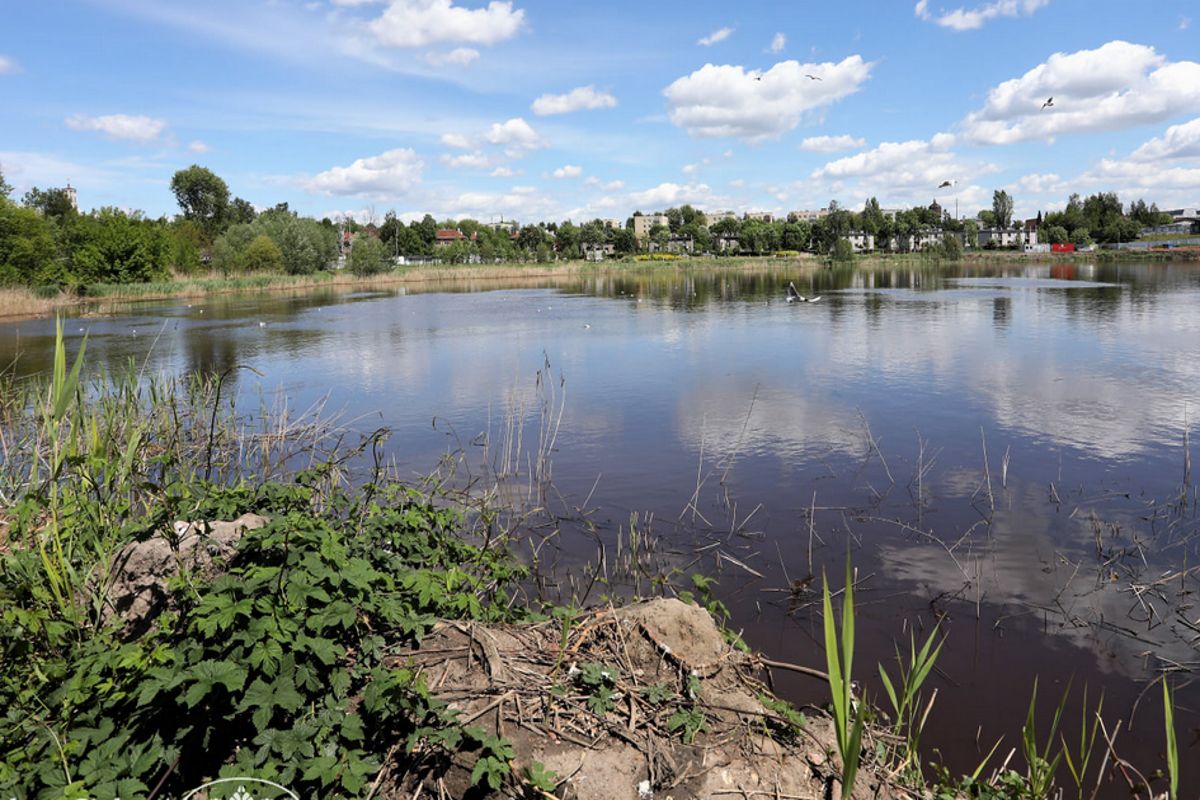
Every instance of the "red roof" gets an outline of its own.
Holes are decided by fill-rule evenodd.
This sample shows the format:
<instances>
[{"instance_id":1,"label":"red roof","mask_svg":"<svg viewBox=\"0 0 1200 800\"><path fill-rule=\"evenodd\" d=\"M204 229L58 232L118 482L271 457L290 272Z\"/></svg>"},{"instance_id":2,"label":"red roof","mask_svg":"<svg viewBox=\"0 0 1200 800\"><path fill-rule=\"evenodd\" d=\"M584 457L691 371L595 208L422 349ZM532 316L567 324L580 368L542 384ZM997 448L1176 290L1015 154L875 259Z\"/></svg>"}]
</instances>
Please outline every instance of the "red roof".
<instances>
[{"instance_id":1,"label":"red roof","mask_svg":"<svg viewBox=\"0 0 1200 800\"><path fill-rule=\"evenodd\" d=\"M465 239L466 237L462 232L456 229L440 229L436 231L435 239L440 240L456 240Z\"/></svg>"}]
</instances>

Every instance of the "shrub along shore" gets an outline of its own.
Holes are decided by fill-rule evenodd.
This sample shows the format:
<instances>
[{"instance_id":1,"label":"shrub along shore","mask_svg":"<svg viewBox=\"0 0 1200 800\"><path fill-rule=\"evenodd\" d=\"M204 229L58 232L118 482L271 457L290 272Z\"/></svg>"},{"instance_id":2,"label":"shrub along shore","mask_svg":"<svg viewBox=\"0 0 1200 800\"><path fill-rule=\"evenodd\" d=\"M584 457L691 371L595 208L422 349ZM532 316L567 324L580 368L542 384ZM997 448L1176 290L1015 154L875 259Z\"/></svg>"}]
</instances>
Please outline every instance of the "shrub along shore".
<instances>
[{"instance_id":1,"label":"shrub along shore","mask_svg":"<svg viewBox=\"0 0 1200 800\"><path fill-rule=\"evenodd\" d=\"M1200 250L1149 251L1103 251L1052 255L1003 251L969 252L955 262L925 254L867 254L836 262L809 254L781 257L682 257L649 261L622 258L605 261L512 262L490 265L427 265L403 267L372 275L356 275L348 271L319 271L304 276L271 272L229 276L216 272L198 275L179 275L170 279L135 283L96 283L69 290L16 287L0 288L0 319L29 318L49 315L63 310L125 302L178 299L255 292L290 292L328 288L352 290L414 286L440 282L495 281L567 277L575 275L651 270L776 270L793 274L834 265L871 267L906 265L1011 263L1030 264L1119 260L1157 262L1169 261L1200 262Z\"/></svg>"}]
</instances>

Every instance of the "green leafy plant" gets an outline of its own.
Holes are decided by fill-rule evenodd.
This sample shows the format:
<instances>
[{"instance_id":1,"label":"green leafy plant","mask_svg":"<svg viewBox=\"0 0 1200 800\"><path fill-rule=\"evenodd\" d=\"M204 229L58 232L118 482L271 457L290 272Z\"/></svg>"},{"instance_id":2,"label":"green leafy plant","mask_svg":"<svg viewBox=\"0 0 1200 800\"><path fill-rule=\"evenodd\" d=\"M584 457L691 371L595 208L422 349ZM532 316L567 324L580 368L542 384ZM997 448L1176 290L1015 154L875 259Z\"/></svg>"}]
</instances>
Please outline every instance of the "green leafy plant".
<instances>
[{"instance_id":1,"label":"green leafy plant","mask_svg":"<svg viewBox=\"0 0 1200 800\"><path fill-rule=\"evenodd\" d=\"M1166 674L1162 678L1162 698L1164 713L1166 751L1169 785L1169 800L1179 800L1179 754L1174 722L1174 700L1173 693L1168 684Z\"/></svg>"},{"instance_id":2,"label":"green leafy plant","mask_svg":"<svg viewBox=\"0 0 1200 800\"><path fill-rule=\"evenodd\" d=\"M807 725L807 720L804 714L793 707L791 703L765 694L759 694L758 701L775 716L767 717L767 729L777 740L789 743L794 743L798 740L800 733Z\"/></svg>"},{"instance_id":3,"label":"green leafy plant","mask_svg":"<svg viewBox=\"0 0 1200 800\"><path fill-rule=\"evenodd\" d=\"M895 684L883 666L879 664L879 674L894 716L894 732L903 742L900 760L901 769L919 781L921 774L919 746L922 732L933 701L932 697L927 705L922 707L920 690L935 664L940 653L943 641L933 647L939 629L935 626L918 651L914 636L910 635L910 647L907 660L903 659L897 646L896 653L898 676Z\"/></svg>"},{"instance_id":4,"label":"green leafy plant","mask_svg":"<svg viewBox=\"0 0 1200 800\"><path fill-rule=\"evenodd\" d=\"M557 789L559 781L558 775L552 770L547 769L542 763L534 761L522 770L522 775L525 787L537 796L545 797L552 796Z\"/></svg>"},{"instance_id":5,"label":"green leafy plant","mask_svg":"<svg viewBox=\"0 0 1200 800\"><path fill-rule=\"evenodd\" d=\"M512 773L511 762L516 756L511 743L506 739L488 734L478 728L468 728L466 732L469 739L478 745L481 751L471 773L471 780L474 785L487 788L494 791L500 789L506 778Z\"/></svg>"},{"instance_id":6,"label":"green leafy plant","mask_svg":"<svg viewBox=\"0 0 1200 800\"><path fill-rule=\"evenodd\" d=\"M671 685L667 683L654 683L641 688L640 693L643 698L652 705L659 706L664 704L675 696L675 692Z\"/></svg>"},{"instance_id":7,"label":"green leafy plant","mask_svg":"<svg viewBox=\"0 0 1200 800\"><path fill-rule=\"evenodd\" d=\"M684 743L689 744L693 743L697 734L705 728L705 718L703 712L699 709L694 706L680 709L675 712L668 718L667 725L669 730L680 734Z\"/></svg>"},{"instance_id":8,"label":"green leafy plant","mask_svg":"<svg viewBox=\"0 0 1200 800\"><path fill-rule=\"evenodd\" d=\"M1034 797L1045 797L1050 795L1054 785L1054 780L1059 764L1063 757L1064 749L1060 749L1057 754L1052 753L1062 715L1070 689L1069 685L1057 705L1044 746L1039 748L1036 726L1035 709L1038 691L1038 682L1035 677L1034 685L1026 719L1022 729L1022 746L1027 768L1027 779L1030 791Z\"/></svg>"},{"instance_id":9,"label":"green leafy plant","mask_svg":"<svg viewBox=\"0 0 1200 800\"><path fill-rule=\"evenodd\" d=\"M1084 783L1093 751L1098 738L1104 698L1101 693L1094 711L1090 709L1088 701L1088 691L1085 685L1082 697L1079 738L1074 747L1069 744L1064 736L1062 740L1062 754L1080 799L1084 797Z\"/></svg>"},{"instance_id":10,"label":"green leafy plant","mask_svg":"<svg viewBox=\"0 0 1200 800\"><path fill-rule=\"evenodd\" d=\"M847 557L845 588L840 627L840 644L837 624L834 618L828 578L823 579L823 624L828 678L837 744L843 767L841 797L845 800L852 795L862 751L862 736L866 711L866 702L856 704L852 695L851 679L854 650L854 621L853 582L850 561Z\"/></svg>"},{"instance_id":11,"label":"green leafy plant","mask_svg":"<svg viewBox=\"0 0 1200 800\"><path fill-rule=\"evenodd\" d=\"M585 662L579 666L575 676L576 680L587 692L586 704L593 713L602 715L613 709L616 695L614 687L618 671L610 665L597 662Z\"/></svg>"}]
</instances>

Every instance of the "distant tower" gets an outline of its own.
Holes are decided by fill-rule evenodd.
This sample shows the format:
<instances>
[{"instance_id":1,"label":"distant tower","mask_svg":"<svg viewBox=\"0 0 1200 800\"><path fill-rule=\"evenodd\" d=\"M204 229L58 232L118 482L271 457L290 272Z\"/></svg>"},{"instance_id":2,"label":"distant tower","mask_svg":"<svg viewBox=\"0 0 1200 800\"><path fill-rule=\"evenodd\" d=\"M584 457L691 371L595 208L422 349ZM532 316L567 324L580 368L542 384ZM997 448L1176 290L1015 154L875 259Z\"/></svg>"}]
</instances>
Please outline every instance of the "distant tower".
<instances>
[{"instance_id":1,"label":"distant tower","mask_svg":"<svg viewBox=\"0 0 1200 800\"><path fill-rule=\"evenodd\" d=\"M69 199L74 210L78 212L77 190L68 183L63 191Z\"/></svg>"}]
</instances>

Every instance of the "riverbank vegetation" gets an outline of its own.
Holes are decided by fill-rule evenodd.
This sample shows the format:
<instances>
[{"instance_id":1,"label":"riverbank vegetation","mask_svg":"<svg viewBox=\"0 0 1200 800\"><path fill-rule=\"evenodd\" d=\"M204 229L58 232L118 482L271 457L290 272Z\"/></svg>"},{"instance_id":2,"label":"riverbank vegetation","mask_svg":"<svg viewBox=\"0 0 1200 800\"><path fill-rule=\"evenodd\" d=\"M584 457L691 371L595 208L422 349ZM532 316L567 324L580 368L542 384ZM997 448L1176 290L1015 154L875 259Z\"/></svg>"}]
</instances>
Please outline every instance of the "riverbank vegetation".
<instances>
[{"instance_id":1,"label":"riverbank vegetation","mask_svg":"<svg viewBox=\"0 0 1200 800\"><path fill-rule=\"evenodd\" d=\"M11 190L0 173L0 289L32 289L42 301L57 294L91 296L115 293L111 286L157 286L180 282L212 285L210 273L260 286L264 275L300 278L345 270L360 278L389 274L398 266L492 266L620 260L666 262L696 258L820 256L843 264L865 249L880 254L913 254L922 259L953 260L965 255L1002 253L994 238L982 244L981 232L987 225L1006 230L1012 223L1013 198L997 190L992 208L980 210L973 220L950 218L939 205L885 211L873 197L856 213L833 202L820 212L777 220L767 215L708 215L688 205L667 209L644 231L637 223L640 211L624 221L610 220L485 224L472 219L438 220L428 214L405 223L392 211L380 219L315 219L299 216L284 203L262 210L233 195L225 182L209 170L195 165L175 173L170 184L181 211L175 218L148 219L142 213L104 207L84 214L76 208L74 194L65 189L29 189L19 204L8 198ZM1083 199L1073 194L1064 209L1030 220L1043 242L1129 242L1143 229L1170 218L1140 199L1126 209L1114 193L1099 193ZM17 305L25 296L12 292L0 302L0 311ZM46 304L29 302L27 314L46 310Z\"/></svg>"},{"instance_id":2,"label":"riverbank vegetation","mask_svg":"<svg viewBox=\"0 0 1200 800\"><path fill-rule=\"evenodd\" d=\"M1083 736L1077 743L1057 734L1065 709L1075 703L1068 687L1047 729L1030 710L1022 737L1024 769L992 748L971 775L957 777L934 764L934 785L927 787L919 738L937 695L921 693L942 649L937 627L891 669L878 667L891 711L862 689L867 672L855 667L855 572L847 565L843 587L822 586L827 672L747 654L709 576L655 568L646 590L678 598L668 607L614 609L634 597L611 591L597 610L543 598L536 545L526 559L517 554L528 512L496 506L488 486L463 486L442 472L417 483L396 481L380 455L387 431L356 432L318 407L299 417L265 398L249 412L231 386L237 372L167 378L89 373L84 339L70 359L60 331L51 374L42 380L0 382L0 416L6 453L0 473L0 785L6 797L171 796L219 776L261 776L287 785L305 797L399 797L438 787L452 796L607 797L620 777L653 793L712 791L701 755L724 747L731 773L761 782L761 793L900 797L915 789L943 797L1027 798L1053 796L1058 786L1082 797L1117 767L1126 777L1137 774L1115 754L1115 729L1104 727L1101 704L1082 699ZM831 709L791 707L768 689L771 669L796 672L828 683ZM1167 777L1179 773L1170 688L1164 684ZM626 558L643 568L648 545L631 520ZM1153 775L1132 788L1153 795ZM584 794L585 776L605 794ZM627 765L598 773L595 764Z\"/></svg>"}]
</instances>

